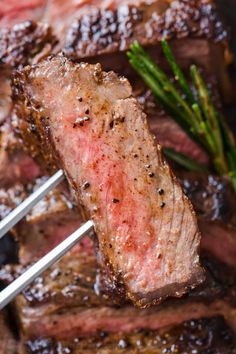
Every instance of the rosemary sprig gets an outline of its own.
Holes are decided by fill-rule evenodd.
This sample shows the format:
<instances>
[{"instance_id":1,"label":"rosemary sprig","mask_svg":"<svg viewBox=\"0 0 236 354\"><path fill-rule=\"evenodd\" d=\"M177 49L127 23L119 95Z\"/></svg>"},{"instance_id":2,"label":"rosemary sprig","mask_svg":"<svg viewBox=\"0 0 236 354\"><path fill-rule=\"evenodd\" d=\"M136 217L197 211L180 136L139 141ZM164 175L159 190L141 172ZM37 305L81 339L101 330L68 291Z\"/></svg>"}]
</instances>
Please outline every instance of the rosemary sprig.
<instances>
[{"instance_id":1,"label":"rosemary sprig","mask_svg":"<svg viewBox=\"0 0 236 354\"><path fill-rule=\"evenodd\" d=\"M201 164L185 155L176 151L176 150L169 148L165 148L164 146L163 151L165 155L165 156L169 158L181 166L185 168L190 171L199 172L203 172L207 173L208 171L206 166Z\"/></svg>"},{"instance_id":2,"label":"rosemary sprig","mask_svg":"<svg viewBox=\"0 0 236 354\"><path fill-rule=\"evenodd\" d=\"M168 62L173 72L177 85L175 85L165 73L150 57L143 49L137 41L133 43L128 54L130 63L143 79L145 83L149 86L157 100L163 107L187 133L188 135L204 148L207 153L211 156L215 170L220 176L226 175L231 179L233 187L236 193L236 146L232 135L222 116L218 113L214 106L207 88L198 68L194 64L190 68L190 74L192 79L193 91L190 87L186 79L184 74L178 65L167 41L163 39L162 44L163 51ZM186 162L186 157L174 155L172 151L166 151L169 156L189 169L194 166Z\"/></svg>"}]
</instances>

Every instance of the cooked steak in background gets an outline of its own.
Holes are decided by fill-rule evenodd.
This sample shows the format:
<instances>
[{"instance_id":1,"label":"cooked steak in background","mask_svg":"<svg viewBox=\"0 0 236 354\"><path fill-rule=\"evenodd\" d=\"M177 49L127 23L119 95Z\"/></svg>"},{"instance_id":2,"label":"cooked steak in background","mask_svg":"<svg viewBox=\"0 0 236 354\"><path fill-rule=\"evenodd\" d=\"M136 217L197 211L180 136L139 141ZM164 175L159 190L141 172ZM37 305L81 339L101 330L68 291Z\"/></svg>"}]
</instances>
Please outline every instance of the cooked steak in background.
<instances>
[{"instance_id":1,"label":"cooked steak in background","mask_svg":"<svg viewBox=\"0 0 236 354\"><path fill-rule=\"evenodd\" d=\"M81 226L83 219L78 210L72 204L67 196L61 192L60 188L56 188L40 201L14 229L14 235L19 243L19 260L21 264L27 264L41 257ZM46 177L35 180L35 185L29 184L25 185L21 184L16 184L12 187L8 189L0 189L0 219L3 218L46 181ZM92 242L89 238L85 238L72 249L80 252L81 248L86 248L93 251Z\"/></svg>"},{"instance_id":2,"label":"cooked steak in background","mask_svg":"<svg viewBox=\"0 0 236 354\"><path fill-rule=\"evenodd\" d=\"M161 330L166 327L176 325L188 320L217 315L222 315L231 327L236 329L235 314L235 271L209 257L204 256L203 263L207 270L207 275L205 283L184 298L167 301L161 306L140 310L126 303L119 307L119 299L112 294L108 296L99 277L100 273L95 257L86 253L81 253L76 257L64 256L59 263L54 265L41 276L37 278L23 294L18 296L15 303L15 311L18 317L24 339L32 339L51 336L58 340L68 339L78 336L95 335L101 331L111 333L121 332L126 333L141 329ZM10 282L25 269L18 266L7 266L0 271L0 279L6 283Z\"/></svg>"},{"instance_id":3,"label":"cooked steak in background","mask_svg":"<svg viewBox=\"0 0 236 354\"><path fill-rule=\"evenodd\" d=\"M183 193L178 183L161 155L161 151L149 131L145 116L136 100L131 97L131 88L127 80L118 78L115 74L102 72L101 67L84 64L75 64L59 55L36 66L17 73L13 82L13 87L17 113L23 122L30 120L29 125L36 127L39 143L45 141L43 154L54 157L54 161L66 171L67 176L88 216L94 220L104 266L111 269L115 281L122 283L129 297L140 306L145 306L168 296L181 296L189 288L201 282L203 277L198 260L199 235L196 223L196 217L189 202ZM27 134L28 130L22 129Z\"/></svg>"},{"instance_id":4,"label":"cooked steak in background","mask_svg":"<svg viewBox=\"0 0 236 354\"><path fill-rule=\"evenodd\" d=\"M9 0L5 1L1 1L0 16L0 28L6 27L10 27L23 21L28 20L32 20L37 21L41 19L44 13L46 6L48 2L47 0Z\"/></svg>"},{"instance_id":5,"label":"cooked steak in background","mask_svg":"<svg viewBox=\"0 0 236 354\"><path fill-rule=\"evenodd\" d=\"M12 109L10 81L12 69L22 67L25 65L35 63L50 53L56 42L55 38L47 25L43 24L38 24L32 21L28 21L7 29L0 29L0 81L1 85L0 94L0 135L0 187L11 187L14 183L21 182L27 182L32 181L41 174L40 170L31 157L24 152L24 144L17 137L13 131L11 119Z\"/></svg>"},{"instance_id":6,"label":"cooked steak in background","mask_svg":"<svg viewBox=\"0 0 236 354\"><path fill-rule=\"evenodd\" d=\"M169 328L160 333L157 331L143 331L133 332L125 335L121 334L110 335L102 333L96 337L92 337L83 339L79 338L75 338L70 341L58 341L52 338L41 338L34 340L30 340L22 344L23 349L28 353L40 354L43 352L44 354L51 353L58 354L64 351L73 354L87 353L88 354L118 354L127 353L132 354L141 353L148 354L179 353L196 353L200 354L213 353L233 353L234 345L233 334L231 330L225 323L221 316L185 322L183 324Z\"/></svg>"},{"instance_id":7,"label":"cooked steak in background","mask_svg":"<svg viewBox=\"0 0 236 354\"><path fill-rule=\"evenodd\" d=\"M6 315L4 311L1 311L0 314L0 354L16 354L18 353L17 348L17 344L16 339L15 339L13 334L9 328L6 318L5 314Z\"/></svg>"},{"instance_id":8,"label":"cooked steak in background","mask_svg":"<svg viewBox=\"0 0 236 354\"><path fill-rule=\"evenodd\" d=\"M171 1L139 1L135 4L129 4L129 0L120 4L112 3L108 6L104 1L104 6L96 7L85 5L77 10L77 16L73 14L74 22L70 25L65 43L64 53L75 60L83 60L93 63L100 62L105 70L113 70L128 77L132 82L137 80L136 76L128 63L126 52L133 41L137 40L148 49L156 61L168 67L162 53L160 42L164 37L171 40L171 45L178 62L183 69L188 69L193 62L203 68L206 74L216 76L224 98L228 101L232 95L232 88L226 67L231 60L227 43L227 32L218 13L213 1L191 0Z\"/></svg>"}]
</instances>

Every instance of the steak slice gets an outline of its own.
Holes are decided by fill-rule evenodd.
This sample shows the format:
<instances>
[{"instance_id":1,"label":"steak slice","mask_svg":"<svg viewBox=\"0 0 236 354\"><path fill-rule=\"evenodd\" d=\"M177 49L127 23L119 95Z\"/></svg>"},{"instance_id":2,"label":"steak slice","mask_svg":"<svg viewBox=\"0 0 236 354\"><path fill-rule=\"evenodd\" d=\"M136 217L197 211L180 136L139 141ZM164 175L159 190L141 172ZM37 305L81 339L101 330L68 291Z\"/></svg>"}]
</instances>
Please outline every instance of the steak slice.
<instances>
[{"instance_id":1,"label":"steak slice","mask_svg":"<svg viewBox=\"0 0 236 354\"><path fill-rule=\"evenodd\" d=\"M13 335L10 330L6 320L5 312L1 311L0 314L0 353L3 354L17 354L17 343Z\"/></svg>"},{"instance_id":2,"label":"steak slice","mask_svg":"<svg viewBox=\"0 0 236 354\"><path fill-rule=\"evenodd\" d=\"M0 187L10 187L16 183L25 183L33 180L42 173L39 168L29 155L24 152L24 145L13 132L11 119L12 115L12 106L10 80L13 69L21 67L28 64L37 62L45 56L47 56L55 45L56 41L49 26L45 24L41 24L31 21L27 21L7 29L0 28L0 80L1 84L0 93Z\"/></svg>"},{"instance_id":3,"label":"steak slice","mask_svg":"<svg viewBox=\"0 0 236 354\"><path fill-rule=\"evenodd\" d=\"M126 303L119 304L114 297L107 295L102 287L98 282L99 269L95 257L86 253L80 252L80 256L73 257L66 255L62 259L34 281L22 294L18 296L15 303L16 311L24 338L32 340L39 337L53 337L58 340L95 335L101 331L111 333L127 333L142 329L151 330L160 330L166 327L176 325L188 320L218 315L222 315L232 328L236 329L235 316L236 311L235 302L235 286L236 282L235 271L211 258L203 258L207 271L207 278L204 284L184 298L166 301L163 305L146 309L138 309ZM10 282L25 269L19 266L13 267L7 266L0 271L0 279L5 282Z\"/></svg>"},{"instance_id":4,"label":"steak slice","mask_svg":"<svg viewBox=\"0 0 236 354\"><path fill-rule=\"evenodd\" d=\"M62 193L60 189L56 188L40 201L14 229L14 235L19 244L19 260L21 264L26 264L31 263L44 255L80 227L83 222L83 218L78 211L73 205L64 191ZM19 183L8 189L0 189L0 219L2 219L40 186L46 181L47 177L37 179L34 185L30 184L24 185ZM84 238L73 250L81 251L81 249L87 249L89 255L93 250L92 241L88 238Z\"/></svg>"},{"instance_id":5,"label":"steak slice","mask_svg":"<svg viewBox=\"0 0 236 354\"><path fill-rule=\"evenodd\" d=\"M6 66L13 68L23 66L33 62L37 62L39 59L39 57L47 56L51 51L53 47L56 43L56 39L52 33L51 28L46 24L42 24L31 21L28 21L17 24L10 28L0 28L0 67L8 65Z\"/></svg>"},{"instance_id":6,"label":"steak slice","mask_svg":"<svg viewBox=\"0 0 236 354\"><path fill-rule=\"evenodd\" d=\"M45 141L45 155L51 160L52 155L58 167L63 167L73 188L88 217L94 219L103 265L110 270L115 282L122 284L128 297L139 306L145 306L170 296L181 296L190 288L202 282L203 276L198 257L199 235L195 215L191 206L166 162L162 158L160 146L156 144L148 128L145 114L141 110L139 104L131 95L131 87L126 79L119 78L113 73L102 72L100 65L76 64L58 55L32 68L27 68L15 76L13 87L17 113L21 119L29 119L31 127L37 127L38 140Z\"/></svg>"},{"instance_id":7,"label":"steak slice","mask_svg":"<svg viewBox=\"0 0 236 354\"><path fill-rule=\"evenodd\" d=\"M31 353L38 354L43 353L47 354L51 353L58 354L66 351L72 354L86 353L89 354L118 354L127 353L131 354L142 353L146 354L181 353L196 353L200 354L213 353L232 353L234 348L234 335L232 331L227 325L222 317L219 316L210 318L204 318L197 320L187 321L179 325L161 331L139 331L126 334L119 333L112 335L102 333L95 337L91 337L83 339L77 337L70 341L58 341L53 338L39 338L35 340L29 340L21 344L27 353Z\"/></svg>"},{"instance_id":8,"label":"steak slice","mask_svg":"<svg viewBox=\"0 0 236 354\"><path fill-rule=\"evenodd\" d=\"M201 248L204 249L213 254L223 262L236 268L236 219L235 215L236 201L230 184L227 180L211 175L207 176L189 173L179 173L180 180L185 192L193 204L198 216L198 224L202 234L201 243Z\"/></svg>"},{"instance_id":9,"label":"steak slice","mask_svg":"<svg viewBox=\"0 0 236 354\"><path fill-rule=\"evenodd\" d=\"M0 15L0 28L6 27L10 27L15 24L27 20L33 20L37 21L41 19L44 12L47 1L45 0L23 0L19 1L15 0L10 0L1 2Z\"/></svg>"},{"instance_id":10,"label":"steak slice","mask_svg":"<svg viewBox=\"0 0 236 354\"><path fill-rule=\"evenodd\" d=\"M220 87L226 98L233 92L226 66L228 54L227 33L213 0L181 0L175 1L157 0L152 2L144 1L133 2L128 1L104 3L92 6L84 5L72 13L74 21L70 18L70 25L65 43L64 53L70 58L93 63L100 62L105 70L113 70L131 79L135 74L128 63L126 52L133 41L137 40L147 49L157 62L166 65L160 45L160 41L164 38L171 40L171 45L178 62L183 69L188 69L193 62L203 68L208 75L216 76ZM70 11L70 6L65 9L65 13Z\"/></svg>"}]
</instances>

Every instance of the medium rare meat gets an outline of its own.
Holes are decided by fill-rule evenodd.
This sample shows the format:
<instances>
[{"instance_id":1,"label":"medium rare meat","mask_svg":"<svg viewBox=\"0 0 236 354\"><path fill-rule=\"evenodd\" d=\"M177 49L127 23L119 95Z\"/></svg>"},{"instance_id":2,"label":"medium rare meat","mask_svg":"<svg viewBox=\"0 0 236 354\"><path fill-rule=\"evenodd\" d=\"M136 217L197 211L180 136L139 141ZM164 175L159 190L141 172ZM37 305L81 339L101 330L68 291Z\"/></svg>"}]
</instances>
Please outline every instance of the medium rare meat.
<instances>
[{"instance_id":1,"label":"medium rare meat","mask_svg":"<svg viewBox=\"0 0 236 354\"><path fill-rule=\"evenodd\" d=\"M136 100L131 95L131 87L126 79L119 78L113 73L103 73L100 65L76 64L58 55L32 68L27 68L15 76L13 89L17 112L21 120L27 119L38 135L39 141L44 139L45 155L50 159L52 155L58 167L63 167L88 217L94 220L103 265L111 272L115 282L122 284L128 297L142 307L170 296L181 296L191 287L197 286L203 279L203 274L199 264L198 250L199 240L196 218L191 205L185 196L166 162L162 159L161 148L155 142L149 131L145 116ZM29 130L25 129L26 135Z\"/></svg>"},{"instance_id":2,"label":"medium rare meat","mask_svg":"<svg viewBox=\"0 0 236 354\"><path fill-rule=\"evenodd\" d=\"M78 354L82 353L87 354L120 354L124 353L135 354L139 353L150 354L177 353L196 353L200 354L213 353L232 353L234 346L234 335L232 331L227 325L221 316L216 317L204 318L199 320L183 322L183 324L166 329L162 331L141 331L125 334L117 333L119 334L110 335L103 333L95 337L91 337L83 339L77 337L70 341L58 341L53 338L39 338L35 340L29 340L22 344L22 348L28 353L40 354L43 352L44 354L51 353L58 354L63 352L67 352L73 354Z\"/></svg>"}]
</instances>

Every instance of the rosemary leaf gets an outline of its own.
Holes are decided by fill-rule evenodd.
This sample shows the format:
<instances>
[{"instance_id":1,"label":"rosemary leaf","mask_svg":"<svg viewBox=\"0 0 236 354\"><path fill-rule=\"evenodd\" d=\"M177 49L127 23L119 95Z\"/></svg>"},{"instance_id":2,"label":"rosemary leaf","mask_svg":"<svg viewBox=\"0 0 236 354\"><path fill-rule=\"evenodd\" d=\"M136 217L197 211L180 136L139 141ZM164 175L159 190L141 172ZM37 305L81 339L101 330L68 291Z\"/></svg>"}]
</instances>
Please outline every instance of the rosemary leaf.
<instances>
[{"instance_id":1,"label":"rosemary leaf","mask_svg":"<svg viewBox=\"0 0 236 354\"><path fill-rule=\"evenodd\" d=\"M176 150L169 148L163 148L163 153L164 151L165 156L169 158L183 167L190 171L198 172L202 172L207 173L208 171L205 165L200 164L194 160L183 154L176 151Z\"/></svg>"}]
</instances>

